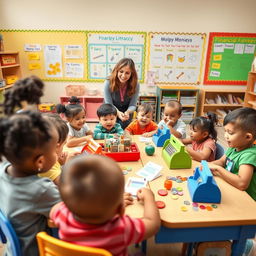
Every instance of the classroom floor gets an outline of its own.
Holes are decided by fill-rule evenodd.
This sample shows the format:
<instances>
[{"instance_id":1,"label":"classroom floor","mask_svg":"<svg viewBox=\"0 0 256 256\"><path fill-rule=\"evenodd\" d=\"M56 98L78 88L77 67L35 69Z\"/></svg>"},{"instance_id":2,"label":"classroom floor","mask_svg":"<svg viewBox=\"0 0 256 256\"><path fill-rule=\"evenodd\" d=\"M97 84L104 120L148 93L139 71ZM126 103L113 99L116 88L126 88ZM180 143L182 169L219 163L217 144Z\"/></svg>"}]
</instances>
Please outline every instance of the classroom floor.
<instances>
[{"instance_id":1,"label":"classroom floor","mask_svg":"<svg viewBox=\"0 0 256 256\"><path fill-rule=\"evenodd\" d=\"M155 244L153 238L152 238L148 240L147 255L148 256L156 256L154 255L163 256L169 255L176 256L180 256L181 254L182 243L168 244ZM222 127L216 127L216 128L218 135L218 143L220 143L225 149L227 148L227 144L224 137L224 128ZM139 248L135 248L135 246L130 246L129 250L129 254L130 253L135 255L140 249ZM92 131L97 123L88 123L89 126ZM3 247L0 243L0 256L4 255L3 254ZM187 135L189 130L189 126L187 126ZM138 253L137 256L141 256Z\"/></svg>"}]
</instances>

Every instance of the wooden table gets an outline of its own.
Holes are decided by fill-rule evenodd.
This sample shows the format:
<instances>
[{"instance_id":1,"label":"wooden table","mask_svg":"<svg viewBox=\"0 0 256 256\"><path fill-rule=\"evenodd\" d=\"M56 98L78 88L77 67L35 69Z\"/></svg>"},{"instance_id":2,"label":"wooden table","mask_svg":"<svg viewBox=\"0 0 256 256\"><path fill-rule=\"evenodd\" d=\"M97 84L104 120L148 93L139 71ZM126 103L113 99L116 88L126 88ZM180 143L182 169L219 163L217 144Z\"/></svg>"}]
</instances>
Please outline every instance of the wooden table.
<instances>
[{"instance_id":1,"label":"wooden table","mask_svg":"<svg viewBox=\"0 0 256 256\"><path fill-rule=\"evenodd\" d=\"M169 169L161 156L161 148L156 148L156 153L152 156L147 156L144 149L146 144L139 141L139 136L134 136L134 140L137 144L140 150L142 164L145 165L149 160L163 166L162 176L154 180L149 183L150 188L154 192L156 200L164 201L166 205L165 209L160 209L160 215L162 223L161 227L155 238L155 243L167 243L188 242L190 243L204 241L210 241L233 240L232 251L232 256L241 256L245 246L246 238L254 238L256 230L256 202L245 192L237 189L230 185L220 178L214 177L221 191L222 198L218 208L211 211L199 209L196 211L192 209L192 204L187 207L189 211L183 212L180 206L185 206L183 201L187 200L192 203L187 186L187 182L179 183L173 182L173 187L182 187L184 195L180 196L178 200L173 200L170 195L163 197L158 195L157 190L164 188L164 182L167 176L178 176L187 177L192 175L194 168L201 163L193 161L191 169ZM191 247L187 255L192 255ZM203 204L207 206L211 204Z\"/></svg>"}]
</instances>

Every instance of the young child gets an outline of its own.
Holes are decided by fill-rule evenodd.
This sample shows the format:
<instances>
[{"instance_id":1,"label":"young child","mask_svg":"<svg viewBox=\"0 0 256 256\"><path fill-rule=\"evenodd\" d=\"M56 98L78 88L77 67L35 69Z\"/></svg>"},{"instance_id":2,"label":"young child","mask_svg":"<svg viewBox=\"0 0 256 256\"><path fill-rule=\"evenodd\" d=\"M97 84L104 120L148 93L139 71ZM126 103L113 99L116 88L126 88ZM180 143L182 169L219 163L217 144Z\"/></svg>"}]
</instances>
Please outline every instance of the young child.
<instances>
[{"instance_id":1,"label":"young child","mask_svg":"<svg viewBox=\"0 0 256 256\"><path fill-rule=\"evenodd\" d=\"M4 114L9 115L14 114L16 110L24 110L28 108L30 106L32 109L34 104L35 105L40 104L40 99L43 95L44 84L41 79L35 76L31 76L23 79L17 80L11 89L7 90L4 96L4 104L3 102L4 109Z\"/></svg>"},{"instance_id":2,"label":"young child","mask_svg":"<svg viewBox=\"0 0 256 256\"><path fill-rule=\"evenodd\" d=\"M141 135L145 137L150 137L157 132L158 127L156 123L152 121L153 117L153 109L151 105L152 104L144 103L138 107L137 114L137 120L133 121L126 129L127 132L134 135Z\"/></svg>"},{"instance_id":3,"label":"young child","mask_svg":"<svg viewBox=\"0 0 256 256\"><path fill-rule=\"evenodd\" d=\"M170 129L170 133L174 135L175 137L184 139L186 136L186 124L180 119L182 112L182 106L178 101L172 100L166 103L163 114L163 120L160 121L158 125L158 126L161 130L164 126L165 127Z\"/></svg>"},{"instance_id":4,"label":"young child","mask_svg":"<svg viewBox=\"0 0 256 256\"><path fill-rule=\"evenodd\" d=\"M43 118L39 112L25 111L12 115L9 119L5 118L0 118L0 157L4 156L8 161L0 163L0 208L3 213L10 221L19 239L21 247L22 255L39 255L36 240L36 234L41 231L48 231L47 220L51 207L60 201L60 197L59 192L55 184L48 179L37 177L38 173L42 173L48 171L56 161L56 148L58 139L58 135L56 130L48 121Z\"/></svg>"},{"instance_id":5,"label":"young child","mask_svg":"<svg viewBox=\"0 0 256 256\"><path fill-rule=\"evenodd\" d=\"M61 239L76 244L106 249L114 255L127 255L127 248L129 244L137 243L152 236L157 232L160 225L160 219L158 210L155 203L153 193L148 189L144 188L139 191L137 195L138 199L144 203L144 217L137 219L124 215L124 209L122 197L124 189L124 178L121 169L114 161L109 158L97 155L91 155L87 156L80 156L73 159L66 164L61 175L60 184L60 191L63 202L53 207L49 216L59 228L59 235Z\"/></svg>"},{"instance_id":6,"label":"young child","mask_svg":"<svg viewBox=\"0 0 256 256\"><path fill-rule=\"evenodd\" d=\"M63 152L63 148L67 141L67 138L69 130L67 125L65 121L61 119L61 118L58 114L52 113L48 113L43 115L56 129L58 133L59 140L58 141L56 150L57 156L57 160L53 167L48 171L44 173L39 173L38 176L41 177L47 177L53 181L56 185L59 185L59 179L61 171L61 166L65 164L65 162L75 155L79 154L79 152L73 152L71 153Z\"/></svg>"},{"instance_id":7,"label":"young child","mask_svg":"<svg viewBox=\"0 0 256 256\"><path fill-rule=\"evenodd\" d=\"M80 103L80 101L77 97L73 96L69 99L69 104L65 105L59 104L56 107L57 112L60 113L64 113L65 116L68 122L69 134L68 133L67 146L69 147L73 147L78 146L82 143L87 142L92 138L92 132L89 128L86 122L85 116L86 112L84 108Z\"/></svg>"},{"instance_id":8,"label":"young child","mask_svg":"<svg viewBox=\"0 0 256 256\"><path fill-rule=\"evenodd\" d=\"M207 117L197 117L193 119L190 123L190 138L184 139L182 141L185 145L190 144L192 144L192 147L188 146L186 148L188 152L194 160L200 161L202 160L213 161L215 160L216 148L217 133L214 127L214 125L213 121L210 115L207 119Z\"/></svg>"},{"instance_id":9,"label":"young child","mask_svg":"<svg viewBox=\"0 0 256 256\"><path fill-rule=\"evenodd\" d=\"M229 147L223 156L223 157L213 162L209 163L209 165L214 175L218 176L224 179L224 180L240 190L244 190L256 201L256 146L254 142L256 138L256 110L251 108L239 108L227 114L224 119L225 137ZM251 239L247 240L246 247L243 256L251 256L256 255L256 241Z\"/></svg>"},{"instance_id":10,"label":"young child","mask_svg":"<svg viewBox=\"0 0 256 256\"><path fill-rule=\"evenodd\" d=\"M124 132L120 124L116 122L117 118L117 109L111 104L103 104L98 108L97 113L99 120L99 124L97 124L94 130L93 138L96 139L104 139L110 135L111 134L115 134L122 135Z\"/></svg>"},{"instance_id":11,"label":"young child","mask_svg":"<svg viewBox=\"0 0 256 256\"><path fill-rule=\"evenodd\" d=\"M246 190L249 195L256 201L256 147L253 143L256 138L256 110L249 108L239 108L227 114L224 119L225 137L227 141L229 147L224 155L219 159L209 164L212 170L213 174L221 177L229 183L235 187L241 190Z\"/></svg>"}]
</instances>

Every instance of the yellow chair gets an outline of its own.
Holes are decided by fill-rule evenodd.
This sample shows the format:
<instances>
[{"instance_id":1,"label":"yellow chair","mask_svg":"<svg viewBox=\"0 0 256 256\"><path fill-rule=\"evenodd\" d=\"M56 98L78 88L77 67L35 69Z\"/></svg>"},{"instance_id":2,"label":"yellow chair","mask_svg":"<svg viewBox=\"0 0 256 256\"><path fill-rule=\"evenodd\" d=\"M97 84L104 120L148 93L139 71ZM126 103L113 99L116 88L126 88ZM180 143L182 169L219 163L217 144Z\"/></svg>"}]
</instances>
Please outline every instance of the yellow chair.
<instances>
[{"instance_id":1,"label":"yellow chair","mask_svg":"<svg viewBox=\"0 0 256 256\"><path fill-rule=\"evenodd\" d=\"M49 235L45 232L39 232L37 235L37 239L39 250L39 255L42 256L71 256L69 255L76 256L111 256L113 255L109 252L103 249L89 247L77 245L57 239Z\"/></svg>"}]
</instances>

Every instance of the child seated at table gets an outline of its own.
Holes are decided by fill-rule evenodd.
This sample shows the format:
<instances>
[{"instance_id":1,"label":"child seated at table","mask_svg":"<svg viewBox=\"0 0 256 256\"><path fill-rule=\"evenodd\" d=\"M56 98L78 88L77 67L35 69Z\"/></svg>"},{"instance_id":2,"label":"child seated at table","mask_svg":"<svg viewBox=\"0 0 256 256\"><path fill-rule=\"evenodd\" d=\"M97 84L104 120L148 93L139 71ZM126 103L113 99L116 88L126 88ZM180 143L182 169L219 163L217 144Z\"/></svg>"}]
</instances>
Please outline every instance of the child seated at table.
<instances>
[{"instance_id":1,"label":"child seated at table","mask_svg":"<svg viewBox=\"0 0 256 256\"><path fill-rule=\"evenodd\" d=\"M138 200L144 202L144 213L142 218L134 218L124 215L123 195L124 189L124 176L118 164L111 159L103 156L95 155L81 155L71 160L65 165L61 174L60 185L60 191L63 202L56 205L51 210L50 217L59 228L59 235L62 240L81 245L102 248L108 250L114 255L127 255L127 246L131 244L137 243L152 236L157 232L160 225L160 219L158 210L155 203L153 193L148 189L144 188L138 191Z\"/></svg>"},{"instance_id":2,"label":"child seated at table","mask_svg":"<svg viewBox=\"0 0 256 256\"><path fill-rule=\"evenodd\" d=\"M158 128L163 129L163 127L170 129L170 133L174 135L175 137L184 139L186 136L186 124L180 119L182 112L182 104L175 100L171 100L166 103L163 114L163 120L160 121L158 125Z\"/></svg>"},{"instance_id":3,"label":"child seated at table","mask_svg":"<svg viewBox=\"0 0 256 256\"><path fill-rule=\"evenodd\" d=\"M229 147L223 156L219 159L210 163L209 166L213 174L222 178L235 187L240 190L244 190L256 201L256 146L254 142L256 138L256 110L251 108L239 108L227 114L224 119L225 137ZM253 256L256 252L256 242L253 240L247 240L245 251L243 255Z\"/></svg>"},{"instance_id":4,"label":"child seated at table","mask_svg":"<svg viewBox=\"0 0 256 256\"><path fill-rule=\"evenodd\" d=\"M57 160L56 162L50 170L44 173L39 173L38 176L41 177L46 177L50 179L57 185L59 185L59 181L61 170L61 166L63 165L70 159L74 156L81 153L77 152L73 152L71 153L65 152L63 152L63 148L67 141L67 138L69 130L67 125L65 121L61 119L61 118L58 114L52 113L46 113L48 114L43 114L43 117L48 121L53 124L53 125L56 129L58 133L58 141L56 149L57 156Z\"/></svg>"},{"instance_id":5,"label":"child seated at table","mask_svg":"<svg viewBox=\"0 0 256 256\"><path fill-rule=\"evenodd\" d=\"M92 132L86 123L86 111L82 105L81 106L80 101L77 97L73 96L69 99L69 103L67 105L59 104L56 107L57 113L61 114L62 113L63 113L68 122L67 124L69 129L67 144L68 147L75 147L80 145L83 143L90 141L91 138L92 140Z\"/></svg>"},{"instance_id":6,"label":"child seated at table","mask_svg":"<svg viewBox=\"0 0 256 256\"><path fill-rule=\"evenodd\" d=\"M145 137L150 137L157 132L158 127L156 123L152 121L153 117L153 109L151 105L152 104L144 103L138 107L137 114L137 120L136 120L129 124L125 131L129 132L130 134L137 135L141 135Z\"/></svg>"},{"instance_id":7,"label":"child seated at table","mask_svg":"<svg viewBox=\"0 0 256 256\"><path fill-rule=\"evenodd\" d=\"M99 119L99 124L97 124L94 130L93 137L95 139L104 139L112 136L111 135L111 134L115 134L122 135L124 132L120 124L116 122L117 120L117 109L111 104L107 104L105 103L100 106L97 111L97 115Z\"/></svg>"},{"instance_id":8,"label":"child seated at table","mask_svg":"<svg viewBox=\"0 0 256 256\"><path fill-rule=\"evenodd\" d=\"M187 145L186 149L193 159L198 161L205 160L209 161L213 161L215 160L216 150L216 145L215 141L217 140L217 131L216 131L214 126L214 122L216 119L213 114L214 113L210 113L207 117L197 117L193 119L190 123L190 138L183 139L182 141L185 145L192 144L192 147L188 146Z\"/></svg>"}]
</instances>

